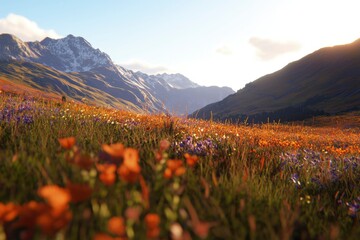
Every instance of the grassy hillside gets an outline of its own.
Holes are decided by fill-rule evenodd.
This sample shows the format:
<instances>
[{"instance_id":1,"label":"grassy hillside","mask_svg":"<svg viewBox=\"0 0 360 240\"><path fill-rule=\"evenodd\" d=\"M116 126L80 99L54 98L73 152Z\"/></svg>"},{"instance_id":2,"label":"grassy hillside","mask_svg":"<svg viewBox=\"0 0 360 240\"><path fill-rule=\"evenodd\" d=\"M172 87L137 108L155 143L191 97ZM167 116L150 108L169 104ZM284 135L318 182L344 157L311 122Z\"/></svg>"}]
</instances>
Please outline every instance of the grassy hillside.
<instances>
[{"instance_id":1,"label":"grassy hillside","mask_svg":"<svg viewBox=\"0 0 360 240\"><path fill-rule=\"evenodd\" d=\"M239 118L243 115L250 116L258 114L266 113L264 119L268 117L279 115L279 111L285 111L289 108L294 108L298 111L307 111L312 115L314 111L320 111L331 114L353 110L359 108L360 104L360 39L351 44L326 48L321 49L295 62L291 63L282 69L278 71L260 78L257 80L246 85L243 89L219 102L207 106L196 113L198 117L205 118L210 118L211 114L216 119L235 119Z\"/></svg>"},{"instance_id":2,"label":"grassy hillside","mask_svg":"<svg viewBox=\"0 0 360 240\"><path fill-rule=\"evenodd\" d=\"M129 100L134 100L135 96L128 91L126 91L118 87L110 87L103 78L102 76L91 73L82 74L80 73L64 73L43 65L35 63L16 61L0 61L0 78L4 83L15 85L19 92L22 87L23 89L30 92L36 90L41 91L43 95L51 94L53 96L58 96L61 100L61 96L65 96L69 99L80 101L85 101L88 103L106 107L113 107L119 109L125 109L137 112L144 112L139 105L138 107Z\"/></svg>"},{"instance_id":3,"label":"grassy hillside","mask_svg":"<svg viewBox=\"0 0 360 240\"><path fill-rule=\"evenodd\" d=\"M17 239L247 239L356 239L360 234L360 149L359 128L316 127L272 124L245 126L239 126L157 115L144 115L68 102L64 103L2 93L0 95L0 227L0 238ZM359 116L353 116L354 120L358 121Z\"/></svg>"}]
</instances>

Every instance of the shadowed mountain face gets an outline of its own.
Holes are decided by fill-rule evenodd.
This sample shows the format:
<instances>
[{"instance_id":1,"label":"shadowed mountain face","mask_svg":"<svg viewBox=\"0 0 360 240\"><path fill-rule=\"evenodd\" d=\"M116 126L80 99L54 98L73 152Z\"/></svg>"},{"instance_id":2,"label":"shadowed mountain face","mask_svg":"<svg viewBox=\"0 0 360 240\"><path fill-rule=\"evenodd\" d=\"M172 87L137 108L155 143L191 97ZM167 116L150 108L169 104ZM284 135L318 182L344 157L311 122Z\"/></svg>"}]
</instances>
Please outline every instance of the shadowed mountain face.
<instances>
[{"instance_id":1,"label":"shadowed mountain face","mask_svg":"<svg viewBox=\"0 0 360 240\"><path fill-rule=\"evenodd\" d=\"M209 105L192 114L192 116L208 119L212 117L218 120L230 119L234 121L243 120L248 117L250 121L261 122L276 120L286 121L291 120L300 120L314 115L323 114L332 114L354 110L360 108L360 39L350 44L325 48L319 50L297 61L291 63L282 69L278 71L260 78L248 84L236 93L229 96L223 100Z\"/></svg>"},{"instance_id":2,"label":"shadowed mountain face","mask_svg":"<svg viewBox=\"0 0 360 240\"><path fill-rule=\"evenodd\" d=\"M183 114L189 109L194 110L205 105L222 99L213 96L224 97L233 92L216 87L217 93L208 92L207 88L199 86L180 74L164 74L152 76L139 72L135 73L120 66L115 65L107 54L95 49L83 38L70 35L62 39L54 39L46 38L40 42L23 42L15 36L7 34L0 34L0 60L1 64L0 77L8 80L17 79L17 84L23 84L37 89L67 96L74 99L90 98L96 104L117 107L121 106L138 111L157 112L165 112L172 110L173 102L180 105L183 98L172 94L172 90L182 89L189 100L189 104L177 110L176 114ZM199 88L206 92L204 99L200 105L197 100L198 96L188 94L186 89ZM68 84L70 79L76 86L76 92L72 86L63 87Z\"/></svg>"}]
</instances>

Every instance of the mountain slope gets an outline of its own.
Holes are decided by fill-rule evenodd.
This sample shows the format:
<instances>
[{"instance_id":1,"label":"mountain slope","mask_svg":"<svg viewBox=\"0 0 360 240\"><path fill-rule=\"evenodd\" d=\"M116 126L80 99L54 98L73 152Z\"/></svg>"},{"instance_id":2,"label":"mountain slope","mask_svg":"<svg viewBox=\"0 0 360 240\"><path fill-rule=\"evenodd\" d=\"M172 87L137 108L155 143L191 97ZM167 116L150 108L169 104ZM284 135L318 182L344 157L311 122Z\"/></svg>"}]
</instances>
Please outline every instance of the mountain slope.
<instances>
[{"instance_id":1,"label":"mountain slope","mask_svg":"<svg viewBox=\"0 0 360 240\"><path fill-rule=\"evenodd\" d=\"M0 77L7 78L12 77L19 80L17 84L21 83L20 78L27 87L33 86L46 91L47 83L40 79L47 79L51 86L56 86L57 94L62 94L74 99L83 99L82 87L89 87L94 90L95 96L100 92L104 93L100 100L96 97L93 101L99 100L99 104L114 107L119 101L124 105L128 104L131 109L140 109L150 112L164 112L173 111L175 106L182 106L177 108L176 114L184 114L204 106L212 102L220 100L232 92L228 89L216 88L211 90L201 87L181 74L164 74L152 76L139 72L134 72L114 64L109 56L98 49L94 49L84 38L71 35L61 39L46 38L40 42L23 42L16 37L8 34L0 34L0 61L3 67L0 71ZM62 84L67 83L70 78L83 83L75 92L79 94L76 98L73 93L72 88L57 88ZM193 92L192 88L199 88L199 92L205 92L194 95L187 92ZM15 72L6 72L6 69L13 69ZM29 85L29 79L35 83ZM42 69L46 72L41 73L38 69ZM183 94L176 94L182 89ZM51 67L52 74L48 74ZM113 98L117 99L112 104ZM86 94L89 98L91 94ZM200 94L203 98L199 99ZM24 63L33 63L33 65ZM185 100L187 104L183 105ZM36 71L35 75L32 71Z\"/></svg>"},{"instance_id":2,"label":"mountain slope","mask_svg":"<svg viewBox=\"0 0 360 240\"><path fill-rule=\"evenodd\" d=\"M121 98L118 98L112 94L110 86L106 86L110 89L102 89L90 86L91 77L86 80L83 80L90 76L83 76L77 73L65 73L43 65L36 63L20 61L0 61L0 78L3 86L6 83L19 87L22 85L27 89L31 88L54 95L64 95L71 99L78 101L84 101L85 98L88 103L123 109L127 109L138 112L142 112L141 108L130 102ZM100 78L97 80L99 85L105 85ZM117 92L122 90L117 89ZM94 75L92 79L95 79Z\"/></svg>"},{"instance_id":3,"label":"mountain slope","mask_svg":"<svg viewBox=\"0 0 360 240\"><path fill-rule=\"evenodd\" d=\"M220 120L229 119L236 120L248 117L256 121L266 121L267 117L271 120L296 120L322 113L327 113L332 114L352 110L360 107L360 39L350 44L331 47L321 49L295 62L289 64L281 70L262 77L257 80L246 85L243 89L219 102L211 104L201 109L192 115L202 118L208 118L212 117Z\"/></svg>"}]
</instances>

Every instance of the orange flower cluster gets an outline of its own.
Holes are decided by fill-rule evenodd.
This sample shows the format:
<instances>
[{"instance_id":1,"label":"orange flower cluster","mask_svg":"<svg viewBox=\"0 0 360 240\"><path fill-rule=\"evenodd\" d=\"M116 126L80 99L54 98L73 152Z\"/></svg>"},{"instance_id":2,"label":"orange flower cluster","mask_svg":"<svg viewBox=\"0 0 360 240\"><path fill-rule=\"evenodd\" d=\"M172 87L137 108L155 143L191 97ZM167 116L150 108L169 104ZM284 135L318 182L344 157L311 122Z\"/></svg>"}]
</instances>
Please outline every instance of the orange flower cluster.
<instances>
[{"instance_id":1,"label":"orange flower cluster","mask_svg":"<svg viewBox=\"0 0 360 240\"><path fill-rule=\"evenodd\" d=\"M7 239L20 239L19 233L21 235L21 239L32 239L38 227L42 233L48 236L52 236L67 225L72 220L72 213L69 209L69 203L83 201L90 197L92 190L91 188L85 185L68 183L67 188L62 188L56 185L49 185L41 187L38 191L38 195L44 199L47 203L31 201L23 205L16 205L12 203L4 204L0 202L0 223L7 223L4 225Z\"/></svg>"},{"instance_id":2,"label":"orange flower cluster","mask_svg":"<svg viewBox=\"0 0 360 240\"><path fill-rule=\"evenodd\" d=\"M138 179L140 174L141 169L139 165L139 155L137 150L132 148L126 148L124 151L124 160L122 164L118 169L118 173L120 177L123 181L131 183L135 183Z\"/></svg>"},{"instance_id":3,"label":"orange flower cluster","mask_svg":"<svg viewBox=\"0 0 360 240\"><path fill-rule=\"evenodd\" d=\"M151 238L158 238L160 234L160 230L159 226L160 222L160 218L157 214L151 213L150 213L145 216L145 222L147 230L147 234L146 232L147 238L153 239Z\"/></svg>"},{"instance_id":4,"label":"orange flower cluster","mask_svg":"<svg viewBox=\"0 0 360 240\"><path fill-rule=\"evenodd\" d=\"M97 169L100 173L99 178L104 184L109 186L113 184L116 180L116 176L115 172L117 172L120 178L124 181L130 183L134 183L138 181L140 176L141 168L139 164L139 159L140 161L139 155L137 150L132 148L126 148L120 143L116 143L118 144L114 144L108 145L104 144L102 147L103 151L111 157L111 159L117 163L121 163L118 169L115 163L107 164L97 164Z\"/></svg>"},{"instance_id":5,"label":"orange flower cluster","mask_svg":"<svg viewBox=\"0 0 360 240\"><path fill-rule=\"evenodd\" d=\"M169 179L173 177L174 176L181 176L186 173L186 169L183 165L183 161L182 160L172 159L168 159L166 163L166 168L164 172L164 178Z\"/></svg>"},{"instance_id":6,"label":"orange flower cluster","mask_svg":"<svg viewBox=\"0 0 360 240\"><path fill-rule=\"evenodd\" d=\"M75 137L70 137L66 138L59 138L58 140L62 148L70 150L68 149L70 149L75 145L76 141Z\"/></svg>"}]
</instances>

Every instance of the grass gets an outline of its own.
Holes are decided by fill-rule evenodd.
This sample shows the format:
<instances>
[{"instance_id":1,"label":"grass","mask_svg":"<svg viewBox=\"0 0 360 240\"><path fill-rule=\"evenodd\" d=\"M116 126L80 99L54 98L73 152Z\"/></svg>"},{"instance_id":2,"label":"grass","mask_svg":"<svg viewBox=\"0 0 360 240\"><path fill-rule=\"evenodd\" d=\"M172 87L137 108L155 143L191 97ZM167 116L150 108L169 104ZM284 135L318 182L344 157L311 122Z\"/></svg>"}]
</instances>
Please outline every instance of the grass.
<instances>
[{"instance_id":1,"label":"grass","mask_svg":"<svg viewBox=\"0 0 360 240\"><path fill-rule=\"evenodd\" d=\"M248 126L244 125L239 126L159 115L143 115L79 104L53 101L0 93L0 219L0 238L18 239L249 239L356 239L360 234L359 216L360 192L360 141L358 128L325 127L296 125L270 124ZM358 117L353 115L354 121L358 121Z\"/></svg>"}]
</instances>

